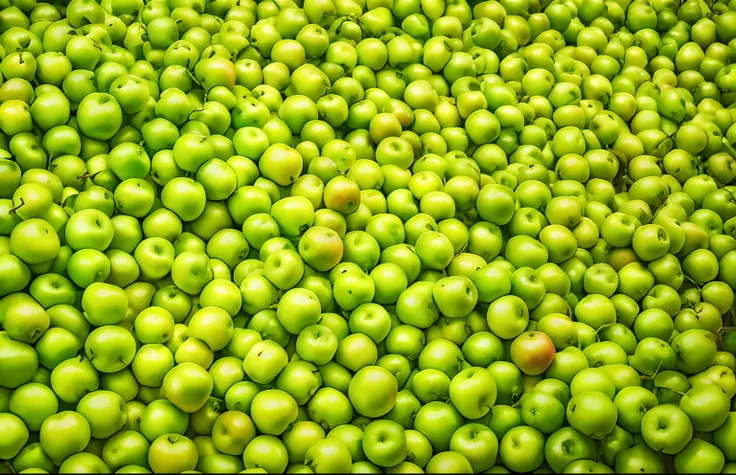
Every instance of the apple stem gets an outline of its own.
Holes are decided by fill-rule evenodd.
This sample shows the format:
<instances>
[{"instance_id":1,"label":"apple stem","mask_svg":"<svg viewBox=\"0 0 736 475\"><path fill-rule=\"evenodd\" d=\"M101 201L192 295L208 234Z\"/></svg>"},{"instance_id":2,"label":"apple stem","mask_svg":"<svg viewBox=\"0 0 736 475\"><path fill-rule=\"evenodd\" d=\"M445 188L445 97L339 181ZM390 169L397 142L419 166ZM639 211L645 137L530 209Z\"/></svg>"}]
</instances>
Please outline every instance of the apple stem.
<instances>
[{"instance_id":1,"label":"apple stem","mask_svg":"<svg viewBox=\"0 0 736 475\"><path fill-rule=\"evenodd\" d=\"M701 286L696 283L693 279L686 275L684 275L684 278L694 285L699 291L701 290Z\"/></svg>"},{"instance_id":2,"label":"apple stem","mask_svg":"<svg viewBox=\"0 0 736 475\"><path fill-rule=\"evenodd\" d=\"M726 137L721 138L722 149L723 147L727 153L733 158L736 158L736 151Z\"/></svg>"},{"instance_id":3,"label":"apple stem","mask_svg":"<svg viewBox=\"0 0 736 475\"><path fill-rule=\"evenodd\" d=\"M660 360L659 364L657 368L652 377L652 379L656 378L656 377L660 370L662 366L663 362L663 360Z\"/></svg>"},{"instance_id":4,"label":"apple stem","mask_svg":"<svg viewBox=\"0 0 736 475\"><path fill-rule=\"evenodd\" d=\"M199 86L200 87L202 87L201 83L200 83L192 72L188 69L186 69L187 72L191 78L193 82Z\"/></svg>"},{"instance_id":5,"label":"apple stem","mask_svg":"<svg viewBox=\"0 0 736 475\"><path fill-rule=\"evenodd\" d=\"M22 198L20 198L20 203L19 205L14 207L9 210L11 212L15 212L25 204L24 199Z\"/></svg>"}]
</instances>

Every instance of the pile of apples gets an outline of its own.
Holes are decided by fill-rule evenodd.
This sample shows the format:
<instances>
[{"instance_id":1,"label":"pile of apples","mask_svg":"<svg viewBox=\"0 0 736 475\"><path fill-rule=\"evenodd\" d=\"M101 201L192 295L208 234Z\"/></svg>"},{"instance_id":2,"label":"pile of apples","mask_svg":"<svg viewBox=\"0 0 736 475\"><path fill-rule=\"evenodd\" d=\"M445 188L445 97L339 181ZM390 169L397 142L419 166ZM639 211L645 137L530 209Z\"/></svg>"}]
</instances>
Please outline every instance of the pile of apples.
<instances>
[{"instance_id":1,"label":"pile of apples","mask_svg":"<svg viewBox=\"0 0 736 475\"><path fill-rule=\"evenodd\" d=\"M259 0L0 0L0 473L647 473L736 473L736 331L733 310L736 262L736 0Z\"/></svg>"}]
</instances>

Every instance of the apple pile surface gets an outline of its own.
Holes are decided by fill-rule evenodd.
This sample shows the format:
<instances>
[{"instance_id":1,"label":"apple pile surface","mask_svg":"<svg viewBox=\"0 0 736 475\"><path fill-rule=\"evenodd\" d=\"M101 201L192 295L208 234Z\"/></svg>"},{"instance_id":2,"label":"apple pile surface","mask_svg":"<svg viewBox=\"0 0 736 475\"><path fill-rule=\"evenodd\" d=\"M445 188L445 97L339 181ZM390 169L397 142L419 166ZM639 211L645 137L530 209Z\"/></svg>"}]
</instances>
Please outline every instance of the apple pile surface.
<instances>
[{"instance_id":1,"label":"apple pile surface","mask_svg":"<svg viewBox=\"0 0 736 475\"><path fill-rule=\"evenodd\" d=\"M736 197L736 0L47 0L0 0L0 474L9 473L691 473L736 473Z\"/></svg>"}]
</instances>

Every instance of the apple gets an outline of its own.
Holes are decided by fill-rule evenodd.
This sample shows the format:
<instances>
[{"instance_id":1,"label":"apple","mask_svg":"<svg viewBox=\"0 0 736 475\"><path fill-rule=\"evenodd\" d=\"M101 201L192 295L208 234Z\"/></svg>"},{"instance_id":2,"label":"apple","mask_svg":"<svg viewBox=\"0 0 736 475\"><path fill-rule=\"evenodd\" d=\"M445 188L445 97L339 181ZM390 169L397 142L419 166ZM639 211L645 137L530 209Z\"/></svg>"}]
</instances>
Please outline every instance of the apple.
<instances>
[{"instance_id":1,"label":"apple","mask_svg":"<svg viewBox=\"0 0 736 475\"><path fill-rule=\"evenodd\" d=\"M680 452L689 443L693 433L693 426L686 413L677 406L670 404L665 404L649 409L642 419L641 426L642 436L645 442L651 447L664 453L675 454Z\"/></svg>"},{"instance_id":2,"label":"apple","mask_svg":"<svg viewBox=\"0 0 736 475\"><path fill-rule=\"evenodd\" d=\"M495 464L498 456L499 443L498 439L491 429L481 424L475 423L468 423L455 431L450 442L450 451L463 455L470 463L475 473L483 470L487 470Z\"/></svg>"},{"instance_id":3,"label":"apple","mask_svg":"<svg viewBox=\"0 0 736 475\"><path fill-rule=\"evenodd\" d=\"M246 470L259 468L269 472L283 473L288 465L288 452L283 442L279 439L273 436L265 435L258 435L247 445L242 456Z\"/></svg>"},{"instance_id":4,"label":"apple","mask_svg":"<svg viewBox=\"0 0 736 475\"><path fill-rule=\"evenodd\" d=\"M166 399L157 399L144 407L139 417L139 425L140 433L150 442L162 435L169 434L182 434L185 432L189 422L189 415L179 409ZM129 417L127 424L129 425L131 421Z\"/></svg>"},{"instance_id":5,"label":"apple","mask_svg":"<svg viewBox=\"0 0 736 475\"><path fill-rule=\"evenodd\" d=\"M385 415L393 409L398 391L398 384L395 377L387 370L379 366L367 366L362 368L352 377L348 390L348 395L353 406L358 413L366 417L377 418Z\"/></svg>"},{"instance_id":6,"label":"apple","mask_svg":"<svg viewBox=\"0 0 736 475\"><path fill-rule=\"evenodd\" d=\"M193 441L185 436L176 434L161 435L151 443L148 456L148 463L152 470L159 471L166 471L170 470L179 472L187 470L193 470L197 463L198 455L198 451L196 446Z\"/></svg>"},{"instance_id":7,"label":"apple","mask_svg":"<svg viewBox=\"0 0 736 475\"><path fill-rule=\"evenodd\" d=\"M614 399L615 404L619 414L618 425L631 433L639 433L641 430L641 420L647 411L658 405L657 397L648 389L632 386L621 389ZM637 407L636 411L631 410L632 407Z\"/></svg>"},{"instance_id":8,"label":"apple","mask_svg":"<svg viewBox=\"0 0 736 475\"><path fill-rule=\"evenodd\" d=\"M43 451L51 458L55 465L60 465L62 461L71 455L82 452L89 442L91 437L90 426L88 422L82 415L72 411L63 411L46 419L41 427L39 438Z\"/></svg>"},{"instance_id":9,"label":"apple","mask_svg":"<svg viewBox=\"0 0 736 475\"><path fill-rule=\"evenodd\" d=\"M492 332L503 339L511 339L520 335L525 329L529 321L529 312L526 303L520 298L514 295L506 295L492 302L488 308L487 315L488 325Z\"/></svg>"},{"instance_id":10,"label":"apple","mask_svg":"<svg viewBox=\"0 0 736 475\"><path fill-rule=\"evenodd\" d=\"M513 362L518 367L526 374L534 376L544 373L550 366L554 360L556 352L554 343L546 333L538 332L523 332L512 341L510 348L510 355Z\"/></svg>"},{"instance_id":11,"label":"apple","mask_svg":"<svg viewBox=\"0 0 736 475\"><path fill-rule=\"evenodd\" d=\"M674 461L677 472L685 472L694 469L695 465L700 470L711 472L722 471L725 464L725 458L722 452L714 445L706 441L698 439L692 439L683 450L676 455Z\"/></svg>"},{"instance_id":12,"label":"apple","mask_svg":"<svg viewBox=\"0 0 736 475\"><path fill-rule=\"evenodd\" d=\"M121 327L112 325L106 325L97 328L90 333L85 342L84 346L85 354L94 367L100 372L111 373L119 371L131 364L136 352L136 344L133 335L127 330Z\"/></svg>"},{"instance_id":13,"label":"apple","mask_svg":"<svg viewBox=\"0 0 736 475\"><path fill-rule=\"evenodd\" d=\"M212 306L206 306L197 311L190 317L188 326L189 330L189 336L196 338L204 342L213 351L218 351L227 347L231 340L234 332L234 326L232 318L228 312L220 307Z\"/></svg>"},{"instance_id":14,"label":"apple","mask_svg":"<svg viewBox=\"0 0 736 475\"><path fill-rule=\"evenodd\" d=\"M28 440L29 436L29 430L20 418L12 414L5 413L0 421L2 427L6 429L8 436L1 446L4 459L10 459L16 456L21 450Z\"/></svg>"},{"instance_id":15,"label":"apple","mask_svg":"<svg viewBox=\"0 0 736 475\"><path fill-rule=\"evenodd\" d=\"M591 438L583 434L571 427L564 427L559 429L550 435L544 445L544 451L545 457L550 466L554 470L563 470L572 463L578 460L595 459L595 441Z\"/></svg>"},{"instance_id":16,"label":"apple","mask_svg":"<svg viewBox=\"0 0 736 475\"><path fill-rule=\"evenodd\" d=\"M86 287L82 295L82 308L88 321L94 326L113 325L119 323L124 319L129 307L129 302L124 290L119 287L109 284L96 282Z\"/></svg>"},{"instance_id":17,"label":"apple","mask_svg":"<svg viewBox=\"0 0 736 475\"><path fill-rule=\"evenodd\" d=\"M392 421L384 420L377 420L365 425L362 444L363 450L368 460L377 465L383 467L391 467L397 465L406 457L406 436L403 428L398 424Z\"/></svg>"},{"instance_id":18,"label":"apple","mask_svg":"<svg viewBox=\"0 0 736 475\"><path fill-rule=\"evenodd\" d=\"M461 454L454 452L447 451L436 454L432 457L425 468L426 473L445 473L449 472L454 473L474 473L472 466L468 460Z\"/></svg>"},{"instance_id":19,"label":"apple","mask_svg":"<svg viewBox=\"0 0 736 475\"><path fill-rule=\"evenodd\" d=\"M606 371L595 367L582 370L574 376L570 384L570 391L572 396L590 391L596 391L605 394L612 399L616 393L616 387Z\"/></svg>"},{"instance_id":20,"label":"apple","mask_svg":"<svg viewBox=\"0 0 736 475\"><path fill-rule=\"evenodd\" d=\"M518 426L513 428L506 432L501 440L499 448L499 456L503 464L511 470L518 472L527 472L535 470L541 466L544 460L544 454L545 438L541 433L532 427L522 426Z\"/></svg>"},{"instance_id":21,"label":"apple","mask_svg":"<svg viewBox=\"0 0 736 475\"><path fill-rule=\"evenodd\" d=\"M595 439L601 439L610 433L615 426L618 418L616 407L609 397L600 392L594 391L590 391L573 396L568 403L566 410L567 417L572 427L578 430L584 434Z\"/></svg>"},{"instance_id":22,"label":"apple","mask_svg":"<svg viewBox=\"0 0 736 475\"><path fill-rule=\"evenodd\" d=\"M416 415L414 422L414 428L425 436L430 442L435 451L442 451L448 449L453 432L463 425L463 417L454 406L438 401L433 401L424 405Z\"/></svg>"},{"instance_id":23,"label":"apple","mask_svg":"<svg viewBox=\"0 0 736 475\"><path fill-rule=\"evenodd\" d=\"M483 417L490 411L496 400L496 383L487 369L475 367L462 370L452 378L449 387L449 393L450 399L459 412L467 419L479 419Z\"/></svg>"},{"instance_id":24,"label":"apple","mask_svg":"<svg viewBox=\"0 0 736 475\"><path fill-rule=\"evenodd\" d=\"M318 298L312 291L305 289L296 288L286 291L279 302L277 310L277 315L279 321L289 333L297 335L305 328L316 323L321 312L321 306Z\"/></svg>"},{"instance_id":25,"label":"apple","mask_svg":"<svg viewBox=\"0 0 736 475\"><path fill-rule=\"evenodd\" d=\"M665 470L665 463L661 455L644 443L638 443L620 452L616 459L616 470L621 470L628 469L660 471Z\"/></svg>"},{"instance_id":26,"label":"apple","mask_svg":"<svg viewBox=\"0 0 736 475\"><path fill-rule=\"evenodd\" d=\"M504 361L496 361L487 368L497 382L497 403L503 405L508 405L515 404L519 399L523 390L523 375L519 369L511 363Z\"/></svg>"},{"instance_id":27,"label":"apple","mask_svg":"<svg viewBox=\"0 0 736 475\"><path fill-rule=\"evenodd\" d=\"M287 366L288 360L288 356L285 350L277 343L271 340L264 340L255 343L247 353L243 363L243 368L247 376L256 383L265 384L274 380L279 373Z\"/></svg>"},{"instance_id":28,"label":"apple","mask_svg":"<svg viewBox=\"0 0 736 475\"><path fill-rule=\"evenodd\" d=\"M687 391L680 400L679 406L688 416L693 425L694 430L705 432L710 432L719 428L725 423L728 417L728 396L718 387L714 385L706 385L702 386L696 386Z\"/></svg>"},{"instance_id":29,"label":"apple","mask_svg":"<svg viewBox=\"0 0 736 475\"><path fill-rule=\"evenodd\" d=\"M281 435L290 425L294 423L298 415L298 407L296 402L292 396L282 390L272 389L259 392L252 401L251 410L253 422L260 433L272 435Z\"/></svg>"},{"instance_id":30,"label":"apple","mask_svg":"<svg viewBox=\"0 0 736 475\"><path fill-rule=\"evenodd\" d=\"M178 365L171 369L166 375L163 380L161 388L161 394L168 399L177 407L183 411L191 414L197 411L203 407L211 393L213 388L213 382L211 376L200 366L193 363L186 362Z\"/></svg>"},{"instance_id":31,"label":"apple","mask_svg":"<svg viewBox=\"0 0 736 475\"><path fill-rule=\"evenodd\" d=\"M76 411L87 419L89 423L92 436L97 439L106 439L121 429L127 420L125 412L125 400L119 395L110 391L99 390L90 393L84 396L77 405Z\"/></svg>"},{"instance_id":32,"label":"apple","mask_svg":"<svg viewBox=\"0 0 736 475\"><path fill-rule=\"evenodd\" d=\"M565 412L562 403L552 395L541 392L531 391L522 401L521 412L523 421L528 425L536 429L545 434L552 433L561 427L565 417Z\"/></svg>"}]
</instances>

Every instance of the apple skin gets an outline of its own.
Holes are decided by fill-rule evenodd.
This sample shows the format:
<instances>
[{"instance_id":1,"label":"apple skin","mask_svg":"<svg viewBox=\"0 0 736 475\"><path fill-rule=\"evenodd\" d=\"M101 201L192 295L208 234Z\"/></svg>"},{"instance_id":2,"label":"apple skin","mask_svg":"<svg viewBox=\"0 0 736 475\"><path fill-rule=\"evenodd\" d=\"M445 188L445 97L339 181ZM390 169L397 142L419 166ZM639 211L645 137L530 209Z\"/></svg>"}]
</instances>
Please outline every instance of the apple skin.
<instances>
[{"instance_id":1,"label":"apple skin","mask_svg":"<svg viewBox=\"0 0 736 475\"><path fill-rule=\"evenodd\" d=\"M434 455L425 468L426 468L426 473L474 473L472 465L464 455L455 452L445 451Z\"/></svg>"},{"instance_id":2,"label":"apple skin","mask_svg":"<svg viewBox=\"0 0 736 475\"><path fill-rule=\"evenodd\" d=\"M678 473L684 473L696 471L701 471L711 473L722 472L726 461L722 452L714 445L704 440L696 439L692 439L685 448L674 457L674 464Z\"/></svg>"},{"instance_id":3,"label":"apple skin","mask_svg":"<svg viewBox=\"0 0 736 475\"><path fill-rule=\"evenodd\" d=\"M466 419L479 419L485 416L491 409L495 403L497 394L496 383L491 374L486 369L475 367L465 369L461 371L453 377L449 387L449 395L453 404Z\"/></svg>"},{"instance_id":4,"label":"apple skin","mask_svg":"<svg viewBox=\"0 0 736 475\"><path fill-rule=\"evenodd\" d=\"M224 349L230 342L234 333L234 326L232 318L228 312L220 307L212 306L208 306L202 308L193 314L189 320L189 335L206 343L212 351L218 351Z\"/></svg>"},{"instance_id":5,"label":"apple skin","mask_svg":"<svg viewBox=\"0 0 736 475\"><path fill-rule=\"evenodd\" d=\"M196 446L192 440L187 437L176 434L170 434L161 436L152 442L149 450L148 463L152 470L159 472L179 472L187 470L192 470L196 467L198 458L198 451Z\"/></svg>"},{"instance_id":6,"label":"apple skin","mask_svg":"<svg viewBox=\"0 0 736 475\"><path fill-rule=\"evenodd\" d=\"M278 436L288 429L296 420L298 416L298 407L296 402L292 396L285 392L277 389L272 389L260 392L254 398L252 402L251 411L253 422L260 433Z\"/></svg>"},{"instance_id":7,"label":"apple skin","mask_svg":"<svg viewBox=\"0 0 736 475\"><path fill-rule=\"evenodd\" d=\"M495 465L497 459L499 442L497 437L490 428L478 423L468 423L455 431L450 442L450 450L458 453L464 456L471 464L475 473L484 471Z\"/></svg>"},{"instance_id":8,"label":"apple skin","mask_svg":"<svg viewBox=\"0 0 736 475\"><path fill-rule=\"evenodd\" d=\"M454 276L442 279L436 283L433 289L433 296L442 314L450 318L464 318L471 312L477 303L478 299L478 293L474 283L468 277Z\"/></svg>"},{"instance_id":9,"label":"apple skin","mask_svg":"<svg viewBox=\"0 0 736 475\"><path fill-rule=\"evenodd\" d=\"M666 454L676 454L685 448L692 437L693 431L693 427L691 422L684 411L677 406L670 404L664 404L651 409L643 416L641 426L642 436L647 445Z\"/></svg>"},{"instance_id":10,"label":"apple skin","mask_svg":"<svg viewBox=\"0 0 736 475\"><path fill-rule=\"evenodd\" d=\"M136 353L136 344L133 335L127 330L119 326L113 325L106 325L97 328L90 333L84 344L85 354L92 364L98 371L108 373L113 373L121 370L131 364Z\"/></svg>"},{"instance_id":11,"label":"apple skin","mask_svg":"<svg viewBox=\"0 0 736 475\"><path fill-rule=\"evenodd\" d=\"M82 414L90 423L91 435L97 439L107 439L122 428L127 420L125 412L125 400L118 394L111 391L97 390L84 396L79 402L76 409L78 413Z\"/></svg>"},{"instance_id":12,"label":"apple skin","mask_svg":"<svg viewBox=\"0 0 736 475\"><path fill-rule=\"evenodd\" d=\"M325 272L331 269L340 262L343 255L344 245L338 234L332 229L322 226L313 226L306 231L302 236L299 242L299 253L306 263L318 271Z\"/></svg>"},{"instance_id":13,"label":"apple skin","mask_svg":"<svg viewBox=\"0 0 736 475\"><path fill-rule=\"evenodd\" d=\"M114 325L119 323L124 319L129 307L128 297L121 288L110 284L96 282L87 287L82 294L82 307L89 322L95 326L110 325Z\"/></svg>"},{"instance_id":14,"label":"apple skin","mask_svg":"<svg viewBox=\"0 0 736 475\"><path fill-rule=\"evenodd\" d=\"M394 375L387 370L379 366L367 366L362 368L352 377L348 391L349 398L358 413L366 417L377 418L384 416L393 409L398 391L398 383Z\"/></svg>"},{"instance_id":15,"label":"apple skin","mask_svg":"<svg viewBox=\"0 0 736 475\"><path fill-rule=\"evenodd\" d=\"M564 422L565 418L564 406L555 396L548 394L532 390L522 398L522 420L527 424L545 434L549 434L560 428Z\"/></svg>"},{"instance_id":16,"label":"apple skin","mask_svg":"<svg viewBox=\"0 0 736 475\"><path fill-rule=\"evenodd\" d=\"M555 357L556 352L555 345L547 334L536 331L525 332L516 337L511 344L510 349L511 360L526 374L532 376L536 376L542 374L549 368Z\"/></svg>"},{"instance_id":17,"label":"apple skin","mask_svg":"<svg viewBox=\"0 0 736 475\"><path fill-rule=\"evenodd\" d=\"M39 439L44 452L46 452L54 463L58 465L69 456L75 453L82 452L89 442L91 438L90 425L82 415L72 411L63 411L46 419L41 428Z\"/></svg>"},{"instance_id":18,"label":"apple skin","mask_svg":"<svg viewBox=\"0 0 736 475\"><path fill-rule=\"evenodd\" d=\"M572 397L568 403L566 413L568 421L573 428L590 437L596 439L601 439L612 432L615 427L618 415L615 404L605 394L595 391L591 391L582 393Z\"/></svg>"},{"instance_id":19,"label":"apple skin","mask_svg":"<svg viewBox=\"0 0 736 475\"><path fill-rule=\"evenodd\" d=\"M690 389L682 398L679 405L688 415L696 431L705 432L711 432L722 426L726 421L728 417L728 403L729 399L726 393L722 389L715 385L699 385Z\"/></svg>"},{"instance_id":20,"label":"apple skin","mask_svg":"<svg viewBox=\"0 0 736 475\"><path fill-rule=\"evenodd\" d=\"M0 455L6 460L11 459L17 455L28 441L29 435L29 430L20 418L15 415L8 413L4 413L0 418L0 427L3 428L6 438L0 446Z\"/></svg>"},{"instance_id":21,"label":"apple skin","mask_svg":"<svg viewBox=\"0 0 736 475\"><path fill-rule=\"evenodd\" d=\"M386 467L391 467L397 465L403 460L406 454L406 437L404 429L396 422L385 420L376 420L368 424L364 429L363 439L362 444L363 450L368 460L379 466Z\"/></svg>"},{"instance_id":22,"label":"apple skin","mask_svg":"<svg viewBox=\"0 0 736 475\"><path fill-rule=\"evenodd\" d=\"M101 251L105 251L112 241L114 234L114 230L110 218L101 211L94 209L87 209L74 213L65 226L65 241L74 251L84 248L93 248Z\"/></svg>"},{"instance_id":23,"label":"apple skin","mask_svg":"<svg viewBox=\"0 0 736 475\"><path fill-rule=\"evenodd\" d=\"M352 466L352 457L347 447L342 442L335 438L326 438L313 444L306 452L304 462L304 466L316 471L315 473L344 473L349 471Z\"/></svg>"},{"instance_id":24,"label":"apple skin","mask_svg":"<svg viewBox=\"0 0 736 475\"><path fill-rule=\"evenodd\" d=\"M286 330L293 335L298 335L304 328L317 323L321 312L321 306L318 298L311 290L297 288L293 288L286 291L281 298L277 311L277 317Z\"/></svg>"},{"instance_id":25,"label":"apple skin","mask_svg":"<svg viewBox=\"0 0 736 475\"><path fill-rule=\"evenodd\" d=\"M489 306L487 312L487 322L491 331L499 337L503 339L511 339L516 337L524 332L529 322L529 312L526 303L520 298L514 295L507 295L494 300Z\"/></svg>"},{"instance_id":26,"label":"apple skin","mask_svg":"<svg viewBox=\"0 0 736 475\"><path fill-rule=\"evenodd\" d=\"M174 283L178 288L191 295L197 295L208 283L214 279L214 275L211 263L209 257L203 252L198 253L194 252L183 252L174 259L171 269L171 276Z\"/></svg>"},{"instance_id":27,"label":"apple skin","mask_svg":"<svg viewBox=\"0 0 736 475\"><path fill-rule=\"evenodd\" d=\"M535 470L541 466L544 460L544 450L545 438L540 432L531 427L523 426L513 428L506 433L501 440L499 450L499 456L504 465L515 472L529 472Z\"/></svg>"},{"instance_id":28,"label":"apple skin","mask_svg":"<svg viewBox=\"0 0 736 475\"><path fill-rule=\"evenodd\" d=\"M447 450L453 433L464 424L464 420L461 414L454 406L438 401L431 401L423 406L418 412L415 418L414 425L415 430L421 432L430 442L435 452Z\"/></svg>"},{"instance_id":29,"label":"apple skin","mask_svg":"<svg viewBox=\"0 0 736 475\"><path fill-rule=\"evenodd\" d=\"M207 400L212 392L214 384L210 375L200 366L194 363L183 363L176 366L169 371L164 378L161 388L162 395L168 399L176 406L183 411L191 414L199 410L206 404Z\"/></svg>"},{"instance_id":30,"label":"apple skin","mask_svg":"<svg viewBox=\"0 0 736 475\"><path fill-rule=\"evenodd\" d=\"M267 384L274 380L277 376L288 364L288 356L286 351L276 342L269 340L263 340L255 343L247 353L243 362L243 368L247 376L253 381L260 384Z\"/></svg>"},{"instance_id":31,"label":"apple skin","mask_svg":"<svg viewBox=\"0 0 736 475\"><path fill-rule=\"evenodd\" d=\"M546 459L550 466L554 470L561 471L568 465L575 460L586 459L594 457L596 448L594 440L584 435L571 427L563 427L550 434L544 448Z\"/></svg>"}]
</instances>

